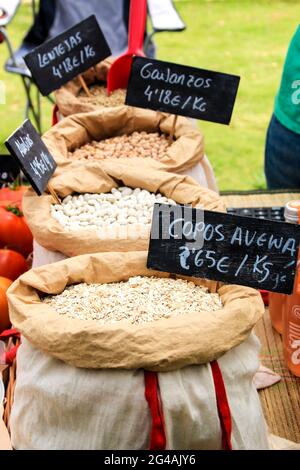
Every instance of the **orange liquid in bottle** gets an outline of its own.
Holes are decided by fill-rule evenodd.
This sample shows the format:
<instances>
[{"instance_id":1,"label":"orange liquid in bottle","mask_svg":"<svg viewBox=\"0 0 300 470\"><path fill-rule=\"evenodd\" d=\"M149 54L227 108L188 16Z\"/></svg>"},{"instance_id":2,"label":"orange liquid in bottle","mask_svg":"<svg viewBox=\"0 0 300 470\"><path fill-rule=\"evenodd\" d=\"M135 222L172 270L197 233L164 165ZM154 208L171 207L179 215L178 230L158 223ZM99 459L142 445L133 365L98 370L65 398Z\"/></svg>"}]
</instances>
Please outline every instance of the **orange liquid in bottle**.
<instances>
[{"instance_id":1,"label":"orange liquid in bottle","mask_svg":"<svg viewBox=\"0 0 300 470\"><path fill-rule=\"evenodd\" d=\"M279 333L282 334L283 330L283 313L284 303L287 295L278 293L270 292L269 295L269 312L273 328Z\"/></svg>"},{"instance_id":2,"label":"orange liquid in bottle","mask_svg":"<svg viewBox=\"0 0 300 470\"><path fill-rule=\"evenodd\" d=\"M297 270L295 280L293 293L290 295L286 295L286 299L283 310L283 345L284 357L288 368L295 376L300 377L300 250L298 256ZM298 222L300 225L300 205L297 206L298 212Z\"/></svg>"},{"instance_id":3,"label":"orange liquid in bottle","mask_svg":"<svg viewBox=\"0 0 300 470\"><path fill-rule=\"evenodd\" d=\"M283 311L283 345L285 361L290 371L296 376L300 377L300 291L298 294L294 288L294 293L286 296L286 300Z\"/></svg>"}]
</instances>

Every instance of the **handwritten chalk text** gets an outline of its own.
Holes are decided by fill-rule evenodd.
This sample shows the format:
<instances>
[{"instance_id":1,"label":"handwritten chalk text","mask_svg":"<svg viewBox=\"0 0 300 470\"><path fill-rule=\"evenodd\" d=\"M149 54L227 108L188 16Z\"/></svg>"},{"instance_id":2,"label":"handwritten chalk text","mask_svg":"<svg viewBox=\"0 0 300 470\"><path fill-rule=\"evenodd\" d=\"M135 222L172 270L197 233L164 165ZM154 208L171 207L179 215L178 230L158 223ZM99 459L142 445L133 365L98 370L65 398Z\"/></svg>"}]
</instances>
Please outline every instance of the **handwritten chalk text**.
<instances>
[{"instance_id":1,"label":"handwritten chalk text","mask_svg":"<svg viewBox=\"0 0 300 470\"><path fill-rule=\"evenodd\" d=\"M29 152L33 145L33 141L28 133L25 137L20 137L20 138L15 140L15 144L20 153L21 153L22 157L25 157L28 152Z\"/></svg>"}]
</instances>

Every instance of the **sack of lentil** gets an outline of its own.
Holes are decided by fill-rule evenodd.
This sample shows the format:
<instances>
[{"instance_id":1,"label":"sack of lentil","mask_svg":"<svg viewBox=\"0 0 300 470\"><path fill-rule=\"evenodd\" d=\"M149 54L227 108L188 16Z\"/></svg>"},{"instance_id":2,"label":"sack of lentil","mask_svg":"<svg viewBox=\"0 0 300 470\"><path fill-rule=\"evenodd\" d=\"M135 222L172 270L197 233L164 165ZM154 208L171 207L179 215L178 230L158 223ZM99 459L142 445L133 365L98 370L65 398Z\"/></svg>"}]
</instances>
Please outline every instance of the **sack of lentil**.
<instances>
[{"instance_id":1,"label":"sack of lentil","mask_svg":"<svg viewBox=\"0 0 300 470\"><path fill-rule=\"evenodd\" d=\"M108 97L106 85L107 72L114 58L110 57L83 73L83 77L89 89L90 96L86 94L78 77L75 78L67 83L54 92L56 102L59 112L62 117L66 117L70 115L94 111L100 108L112 107L124 105L125 101L126 90L120 89L113 91Z\"/></svg>"},{"instance_id":2,"label":"sack of lentil","mask_svg":"<svg viewBox=\"0 0 300 470\"><path fill-rule=\"evenodd\" d=\"M223 204L217 194L198 185L192 178L154 170L141 172L139 168L129 168L123 162L114 163L106 162L101 168L99 164L90 163L83 167L76 162L56 174L51 181L53 187L63 200L61 205L54 204L51 195L37 196L32 189L28 190L23 199L23 211L35 241L44 249L60 252L67 256L104 251L131 251L148 249L153 203L158 202L189 204L195 207L201 205L210 210L224 210ZM46 258L49 252L37 254L35 242L34 259L34 267L54 260Z\"/></svg>"},{"instance_id":3,"label":"sack of lentil","mask_svg":"<svg viewBox=\"0 0 300 470\"><path fill-rule=\"evenodd\" d=\"M259 293L252 289L193 278L170 278L168 274L146 269L147 252L130 252L83 255L29 271L20 277L8 291L11 321L23 334L23 342L17 355L17 378L10 424L13 448L18 449L143 449L147 448L190 449L219 449L223 447L238 449L261 449L267 447L266 431L258 396L252 381L258 365L258 340L249 332L265 311Z\"/></svg>"},{"instance_id":4,"label":"sack of lentil","mask_svg":"<svg viewBox=\"0 0 300 470\"><path fill-rule=\"evenodd\" d=\"M167 138L170 133L174 117L169 115L152 111L123 106L74 115L64 119L45 133L43 139L59 166L78 160L84 164L89 161L96 162L117 162L121 160L125 161L128 167L138 167L143 171L158 169L183 174L187 173L196 179L198 183L213 190L218 190L212 169L204 152L204 140L202 135L189 120L183 117L178 117L175 129L175 139L170 146Z\"/></svg>"}]
</instances>

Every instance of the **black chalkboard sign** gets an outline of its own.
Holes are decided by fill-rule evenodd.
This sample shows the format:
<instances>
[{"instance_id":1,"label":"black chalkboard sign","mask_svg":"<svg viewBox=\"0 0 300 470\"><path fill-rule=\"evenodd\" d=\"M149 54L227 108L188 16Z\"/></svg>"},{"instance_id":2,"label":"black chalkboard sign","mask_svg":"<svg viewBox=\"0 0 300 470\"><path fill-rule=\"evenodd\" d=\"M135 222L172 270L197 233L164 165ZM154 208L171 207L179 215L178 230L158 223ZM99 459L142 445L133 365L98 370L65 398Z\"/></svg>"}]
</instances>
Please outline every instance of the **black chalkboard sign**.
<instances>
[{"instance_id":1,"label":"black chalkboard sign","mask_svg":"<svg viewBox=\"0 0 300 470\"><path fill-rule=\"evenodd\" d=\"M134 57L125 101L127 105L161 111L229 125L240 80L239 76L232 75L151 59L139 57Z\"/></svg>"},{"instance_id":2,"label":"black chalkboard sign","mask_svg":"<svg viewBox=\"0 0 300 470\"><path fill-rule=\"evenodd\" d=\"M16 160L19 166L38 195L42 195L57 166L55 161L49 152L46 146L28 118L6 141L5 144L11 154Z\"/></svg>"},{"instance_id":3,"label":"black chalkboard sign","mask_svg":"<svg viewBox=\"0 0 300 470\"><path fill-rule=\"evenodd\" d=\"M195 209L185 206L171 206L164 204L155 204L153 216L147 267L157 270L210 279L288 294L292 292L300 237L300 226L281 222L258 219Z\"/></svg>"},{"instance_id":4,"label":"black chalkboard sign","mask_svg":"<svg viewBox=\"0 0 300 470\"><path fill-rule=\"evenodd\" d=\"M57 89L67 82L96 64L110 55L111 51L100 28L95 16L93 15L38 47L24 57L24 59L40 91L44 96Z\"/></svg>"}]
</instances>

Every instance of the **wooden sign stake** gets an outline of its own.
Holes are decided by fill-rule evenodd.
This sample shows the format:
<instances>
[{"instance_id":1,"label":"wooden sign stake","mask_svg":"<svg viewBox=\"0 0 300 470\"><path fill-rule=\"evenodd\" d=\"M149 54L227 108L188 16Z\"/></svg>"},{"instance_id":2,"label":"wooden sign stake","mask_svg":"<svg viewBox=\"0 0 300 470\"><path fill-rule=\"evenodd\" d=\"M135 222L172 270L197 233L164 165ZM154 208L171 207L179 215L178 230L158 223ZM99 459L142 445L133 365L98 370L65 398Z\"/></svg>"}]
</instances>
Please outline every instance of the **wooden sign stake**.
<instances>
[{"instance_id":1,"label":"wooden sign stake","mask_svg":"<svg viewBox=\"0 0 300 470\"><path fill-rule=\"evenodd\" d=\"M113 63L111 61L108 57L106 58L102 61L103 63L108 65L109 66Z\"/></svg>"},{"instance_id":2,"label":"wooden sign stake","mask_svg":"<svg viewBox=\"0 0 300 470\"><path fill-rule=\"evenodd\" d=\"M51 195L57 204L61 204L61 202L59 198L54 189L50 183L48 183L47 188L49 191Z\"/></svg>"},{"instance_id":3,"label":"wooden sign stake","mask_svg":"<svg viewBox=\"0 0 300 470\"><path fill-rule=\"evenodd\" d=\"M171 145L173 141L175 130L177 120L178 116L179 115L175 115L173 121L171 131L168 139L169 145Z\"/></svg>"},{"instance_id":4,"label":"wooden sign stake","mask_svg":"<svg viewBox=\"0 0 300 470\"><path fill-rule=\"evenodd\" d=\"M79 75L79 80L81 84L81 85L88 97L91 97L92 96L83 77L82 75Z\"/></svg>"}]
</instances>

